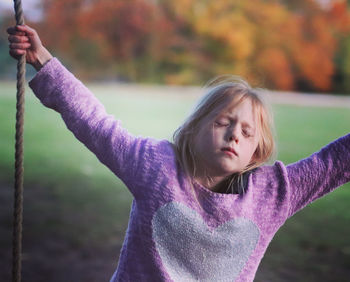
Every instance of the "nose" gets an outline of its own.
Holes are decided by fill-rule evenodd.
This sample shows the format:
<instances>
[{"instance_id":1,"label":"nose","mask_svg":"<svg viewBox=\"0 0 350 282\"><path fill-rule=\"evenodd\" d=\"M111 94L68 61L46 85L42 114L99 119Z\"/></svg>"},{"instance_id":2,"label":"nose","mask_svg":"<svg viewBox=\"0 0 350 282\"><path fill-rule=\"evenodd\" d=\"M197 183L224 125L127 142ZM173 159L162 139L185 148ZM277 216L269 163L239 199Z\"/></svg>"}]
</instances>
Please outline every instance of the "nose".
<instances>
[{"instance_id":1,"label":"nose","mask_svg":"<svg viewBox=\"0 0 350 282\"><path fill-rule=\"evenodd\" d=\"M235 141L233 142L238 143L238 139L235 134L231 134L230 138L229 136L229 141Z\"/></svg>"},{"instance_id":2,"label":"nose","mask_svg":"<svg viewBox=\"0 0 350 282\"><path fill-rule=\"evenodd\" d=\"M236 143L240 142L239 141L238 134L238 130L237 126L232 127L234 128L229 129L229 133L228 131L229 137L229 141L232 142L232 141Z\"/></svg>"}]
</instances>

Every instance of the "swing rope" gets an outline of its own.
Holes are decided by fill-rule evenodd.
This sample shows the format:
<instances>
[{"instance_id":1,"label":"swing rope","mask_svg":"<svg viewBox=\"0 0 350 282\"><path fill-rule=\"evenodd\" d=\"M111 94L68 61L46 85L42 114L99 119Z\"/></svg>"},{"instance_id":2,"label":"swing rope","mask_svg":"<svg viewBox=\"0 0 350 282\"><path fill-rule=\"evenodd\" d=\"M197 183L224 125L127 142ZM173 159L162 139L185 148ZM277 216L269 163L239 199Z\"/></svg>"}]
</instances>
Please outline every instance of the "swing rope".
<instances>
[{"instance_id":1,"label":"swing rope","mask_svg":"<svg viewBox=\"0 0 350 282\"><path fill-rule=\"evenodd\" d=\"M14 197L14 207L13 230L13 249L12 272L12 282L21 282L21 271L22 249L22 229L23 207L23 136L24 114L25 78L25 70L26 58L24 54L18 59L17 66L17 92L16 115L15 153L15 174ZM24 25L24 20L22 6L20 0L14 0L14 4L16 23L18 25Z\"/></svg>"}]
</instances>

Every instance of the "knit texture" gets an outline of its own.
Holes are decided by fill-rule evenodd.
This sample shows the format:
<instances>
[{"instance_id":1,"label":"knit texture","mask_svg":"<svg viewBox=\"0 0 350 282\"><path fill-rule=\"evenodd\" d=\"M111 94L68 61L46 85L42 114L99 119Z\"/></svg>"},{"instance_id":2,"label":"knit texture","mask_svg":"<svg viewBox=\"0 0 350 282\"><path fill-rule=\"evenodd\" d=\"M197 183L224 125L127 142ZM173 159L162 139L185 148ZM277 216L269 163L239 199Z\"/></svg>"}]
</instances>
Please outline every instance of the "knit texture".
<instances>
[{"instance_id":1,"label":"knit texture","mask_svg":"<svg viewBox=\"0 0 350 282\"><path fill-rule=\"evenodd\" d=\"M88 148L118 177L124 182L134 197L128 227L120 256L118 267L110 281L253 281L258 266L273 236L288 218L306 205L350 180L350 134L342 137L305 159L287 166L278 161L274 165L261 167L255 170L249 175L244 194L221 194L213 192L195 182L191 186L180 167L178 167L172 143L166 140L136 137L127 132L114 117L107 114L104 108L88 89L67 70L57 59L53 58L41 69L30 83L30 87L44 105L60 113L69 130Z\"/></svg>"}]
</instances>

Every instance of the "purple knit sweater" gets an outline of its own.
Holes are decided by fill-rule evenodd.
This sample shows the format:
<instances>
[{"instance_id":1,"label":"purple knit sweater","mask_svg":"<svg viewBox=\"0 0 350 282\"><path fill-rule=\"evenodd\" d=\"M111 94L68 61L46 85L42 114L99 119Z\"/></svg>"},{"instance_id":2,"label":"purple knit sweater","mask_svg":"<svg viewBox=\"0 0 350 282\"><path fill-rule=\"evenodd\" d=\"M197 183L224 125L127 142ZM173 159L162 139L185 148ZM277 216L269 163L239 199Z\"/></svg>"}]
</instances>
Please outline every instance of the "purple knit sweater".
<instances>
[{"instance_id":1,"label":"purple knit sweater","mask_svg":"<svg viewBox=\"0 0 350 282\"><path fill-rule=\"evenodd\" d=\"M350 181L350 134L331 143L318 152L305 159L287 166L280 162L253 170L248 179L244 194L221 194L213 192L195 183L191 187L177 163L172 144L168 141L148 138L135 137L128 133L113 116L107 114L103 106L80 81L64 68L55 57L41 69L30 83L31 88L44 105L60 113L67 126L81 142L85 144L112 172L124 182L134 197L127 231L121 253L118 267L110 281L253 281L258 266L273 236L289 217L309 203L331 191L346 182Z\"/></svg>"}]
</instances>

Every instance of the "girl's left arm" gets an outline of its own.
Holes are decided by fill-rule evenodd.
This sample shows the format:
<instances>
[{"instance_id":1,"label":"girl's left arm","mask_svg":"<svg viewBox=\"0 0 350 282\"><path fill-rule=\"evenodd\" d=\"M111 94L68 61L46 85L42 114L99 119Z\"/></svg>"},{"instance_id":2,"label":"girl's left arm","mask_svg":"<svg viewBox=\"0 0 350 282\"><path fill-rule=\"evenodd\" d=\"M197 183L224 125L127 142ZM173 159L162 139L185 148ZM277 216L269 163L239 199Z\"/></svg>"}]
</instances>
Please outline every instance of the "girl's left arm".
<instances>
[{"instance_id":1,"label":"girl's left arm","mask_svg":"<svg viewBox=\"0 0 350 282\"><path fill-rule=\"evenodd\" d=\"M289 214L291 216L306 205L330 192L345 183L350 181L350 134L349 134L334 141L309 157L287 166L286 169L290 187L291 199L291 208Z\"/></svg>"}]
</instances>

